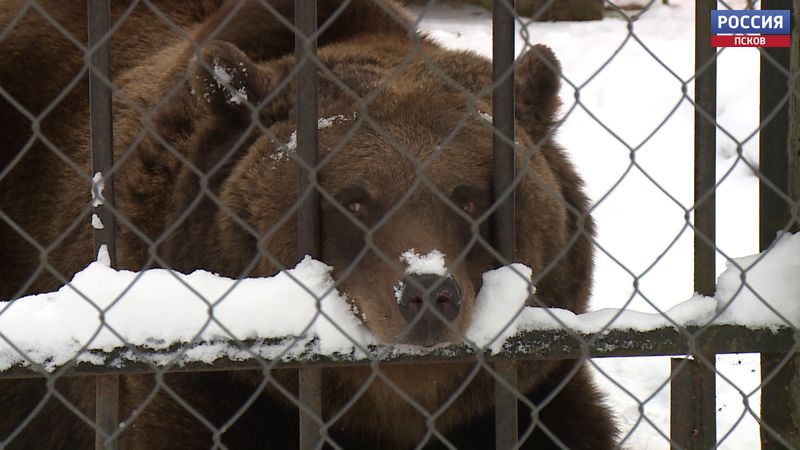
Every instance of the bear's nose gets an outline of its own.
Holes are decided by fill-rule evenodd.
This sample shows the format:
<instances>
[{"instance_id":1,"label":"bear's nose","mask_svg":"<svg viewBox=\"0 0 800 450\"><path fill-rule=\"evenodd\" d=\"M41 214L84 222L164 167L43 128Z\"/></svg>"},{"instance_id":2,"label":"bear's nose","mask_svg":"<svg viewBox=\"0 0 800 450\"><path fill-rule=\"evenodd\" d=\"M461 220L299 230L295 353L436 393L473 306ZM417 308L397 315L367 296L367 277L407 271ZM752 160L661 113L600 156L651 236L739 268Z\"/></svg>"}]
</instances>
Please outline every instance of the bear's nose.
<instances>
[{"instance_id":1,"label":"bear's nose","mask_svg":"<svg viewBox=\"0 0 800 450\"><path fill-rule=\"evenodd\" d=\"M403 318L410 323L418 314L425 312L418 322L420 325L441 323L441 319L431 309L438 311L443 318L451 323L459 314L461 301L460 292L456 283L451 277L444 277L436 275L424 274L426 275L409 275L404 282L404 286L399 303L399 309Z\"/></svg>"}]
</instances>

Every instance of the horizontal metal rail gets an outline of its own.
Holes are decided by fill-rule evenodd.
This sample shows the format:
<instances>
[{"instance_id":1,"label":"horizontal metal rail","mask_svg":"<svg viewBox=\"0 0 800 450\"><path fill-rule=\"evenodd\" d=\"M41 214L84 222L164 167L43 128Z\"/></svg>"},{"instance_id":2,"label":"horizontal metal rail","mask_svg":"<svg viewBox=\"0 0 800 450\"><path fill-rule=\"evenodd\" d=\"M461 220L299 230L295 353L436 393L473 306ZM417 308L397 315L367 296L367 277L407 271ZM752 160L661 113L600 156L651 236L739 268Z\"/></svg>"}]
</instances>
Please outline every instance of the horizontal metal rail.
<instances>
[{"instance_id":1,"label":"horizontal metal rail","mask_svg":"<svg viewBox=\"0 0 800 450\"><path fill-rule=\"evenodd\" d=\"M410 346L399 347L372 345L366 349L384 364L411 364L437 362L474 362L477 355L482 353L486 361L553 359L578 359L588 357L676 356L701 353L708 354L778 352L797 352L800 345L800 330L789 327L770 329L756 329L735 325L715 325L707 328L689 327L681 331L673 327L661 328L648 331L612 330L602 334L579 333L563 330L539 330L522 332L508 339L499 353L493 354L468 345L450 345L427 351L422 351ZM182 353L183 346L176 345L163 350L155 350L144 347L128 347L107 352L92 351L92 355L106 360L103 366L81 361L66 367L60 375L70 376L83 375L152 373L152 365L138 358L150 356L153 361L164 361L166 357ZM314 352L315 342L302 343L303 351L292 357L275 363L275 368L296 368L312 366L347 366L368 364L371 359L350 354L321 355ZM239 370L262 370L262 365L254 357L244 359L223 357L211 363L179 360L175 365L167 368L168 372L193 372ZM250 340L239 343L227 342L230 351L240 351L244 347L256 355L286 348L295 338L287 337L264 340ZM30 378L44 376L40 371L30 367L15 366L0 373L0 378ZM210 344L217 346L226 341L216 341L212 343L196 343L192 348Z\"/></svg>"}]
</instances>

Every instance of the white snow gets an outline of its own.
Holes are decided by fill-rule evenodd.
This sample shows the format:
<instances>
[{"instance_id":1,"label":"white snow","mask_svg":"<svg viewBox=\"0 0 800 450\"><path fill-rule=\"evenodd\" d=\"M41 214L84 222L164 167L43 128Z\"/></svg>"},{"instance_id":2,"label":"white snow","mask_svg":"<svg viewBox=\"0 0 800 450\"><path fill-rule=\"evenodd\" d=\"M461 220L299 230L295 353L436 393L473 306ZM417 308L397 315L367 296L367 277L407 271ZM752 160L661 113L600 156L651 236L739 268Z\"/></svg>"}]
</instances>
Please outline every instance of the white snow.
<instances>
[{"instance_id":1,"label":"white snow","mask_svg":"<svg viewBox=\"0 0 800 450\"><path fill-rule=\"evenodd\" d=\"M234 71L239 70L246 72L246 69L242 68L229 68L221 64L218 59L214 59L212 66L213 75L216 86L216 89L226 89L227 103L239 105L244 101L248 100L248 96L245 87L243 86L238 89L234 89L232 85Z\"/></svg>"},{"instance_id":2,"label":"white snow","mask_svg":"<svg viewBox=\"0 0 800 450\"><path fill-rule=\"evenodd\" d=\"M393 288L394 297L397 304L401 303L403 291L405 286L405 282L399 281Z\"/></svg>"},{"instance_id":3,"label":"white snow","mask_svg":"<svg viewBox=\"0 0 800 450\"><path fill-rule=\"evenodd\" d=\"M105 200L103 196L103 192L105 185L105 181L103 177L102 172L96 172L92 179L91 193L92 201L92 206L97 207L103 204Z\"/></svg>"},{"instance_id":4,"label":"white snow","mask_svg":"<svg viewBox=\"0 0 800 450\"><path fill-rule=\"evenodd\" d=\"M194 360L210 362L224 355L245 359L247 355L222 342L223 338L252 339L298 337L300 342L286 349L286 358L306 352L306 344L317 338L314 351L320 354L344 353L357 357L366 356L358 349L376 342L360 318L361 312L335 289L330 273L331 267L307 257L294 268L271 277L234 280L201 270L186 275L162 269L153 269L137 273L111 269L107 247L102 245L96 262L74 276L69 284L55 292L26 297L12 302L0 302L0 326L5 336L34 361L51 370L73 358L98 364L106 362L91 350L107 351L124 346L121 339L130 344L163 351L176 343L203 342L184 356L183 362ZM531 269L521 264L514 264L484 273L482 288L476 298L473 321L465 334L469 343L498 352L507 338L520 331L570 328L586 332L596 332L606 328L610 316L618 315L612 327L645 330L665 326L667 321L658 314L606 310L577 316L566 310L524 307L526 300L535 293ZM715 300L697 297L667 312L673 320L684 325L704 322L714 312ZM410 251L406 255L413 269L444 276L443 255L435 250L422 256ZM5 342L0 342L0 370L25 362L24 357ZM264 357L277 357L279 349L273 349ZM170 358L165 356L160 363L167 363Z\"/></svg>"},{"instance_id":5,"label":"white snow","mask_svg":"<svg viewBox=\"0 0 800 450\"><path fill-rule=\"evenodd\" d=\"M288 141L280 147L276 153L271 156L272 159L277 161L282 159L287 153L295 151L297 146L297 134L296 130L291 133Z\"/></svg>"},{"instance_id":6,"label":"white snow","mask_svg":"<svg viewBox=\"0 0 800 450\"><path fill-rule=\"evenodd\" d=\"M337 115L332 117L324 118L320 118L318 121L318 131L323 129L328 128L339 122L344 122L348 120L344 115Z\"/></svg>"},{"instance_id":7,"label":"white snow","mask_svg":"<svg viewBox=\"0 0 800 450\"><path fill-rule=\"evenodd\" d=\"M466 334L466 338L480 347L488 347L494 353L500 351L505 340L516 333L520 327L523 318L520 314L529 296L536 292L531 280L532 274L531 269L521 264L513 264L483 274L483 287L477 296L473 314L473 320Z\"/></svg>"},{"instance_id":8,"label":"white snow","mask_svg":"<svg viewBox=\"0 0 800 450\"><path fill-rule=\"evenodd\" d=\"M400 260L406 263L405 273L421 275L428 274L442 276L447 275L447 270L445 265L444 254L438 250L435 249L426 254L417 254L413 248L401 253Z\"/></svg>"},{"instance_id":9,"label":"white snow","mask_svg":"<svg viewBox=\"0 0 800 450\"><path fill-rule=\"evenodd\" d=\"M714 316L717 302L712 298L697 295L677 305L661 314L609 308L577 315L567 310L554 308L526 308L522 313L520 330L532 330L561 329L566 328L585 333L596 333L614 329L623 330L646 331L679 325L683 326L706 325Z\"/></svg>"},{"instance_id":10,"label":"white snow","mask_svg":"<svg viewBox=\"0 0 800 450\"><path fill-rule=\"evenodd\" d=\"M80 350L84 347L106 351L122 346L122 340L154 349L165 349L174 343L198 341L213 343L229 336L240 340L280 336L298 336L301 342L286 350L288 355L302 353L303 345L315 336L319 338L317 351L323 354L352 350L352 341L332 324L328 317L357 342L371 343L370 334L353 313L350 305L334 290L329 267L307 257L294 268L269 278L235 280L200 271L185 275L161 269L154 269L138 273L114 270L106 266L102 250L97 262L75 275L71 282L57 291L0 303L0 328L5 336L34 361L51 370L75 357L80 361L98 362L96 356ZM4 341L0 345L0 371L24 362L22 356ZM213 362L227 346L200 346L186 357ZM105 326L101 325L100 312L105 315ZM323 314L318 316L317 298Z\"/></svg>"},{"instance_id":11,"label":"white snow","mask_svg":"<svg viewBox=\"0 0 800 450\"><path fill-rule=\"evenodd\" d=\"M232 78L227 69L219 64L219 60L215 59L212 67L215 80L221 87L224 85L230 85Z\"/></svg>"},{"instance_id":12,"label":"white snow","mask_svg":"<svg viewBox=\"0 0 800 450\"><path fill-rule=\"evenodd\" d=\"M111 258L106 244L102 244L98 250L98 253L95 261L100 264L106 267L111 267Z\"/></svg>"},{"instance_id":13,"label":"white snow","mask_svg":"<svg viewBox=\"0 0 800 450\"><path fill-rule=\"evenodd\" d=\"M756 327L762 326L773 327L778 325L800 327L800 260L800 232L794 235L783 234L773 245L768 252L734 259L721 276L718 283L716 297L719 302L720 322L744 324Z\"/></svg>"},{"instance_id":14,"label":"white snow","mask_svg":"<svg viewBox=\"0 0 800 450\"><path fill-rule=\"evenodd\" d=\"M77 274L68 285L53 293L30 296L11 302L0 302L0 328L9 339L38 363L53 368L70 360L85 343L88 349L108 351L122 345L119 336L131 344L162 350L174 344L196 340L207 343L186 356L187 360L214 361L227 347L218 341L223 338L250 339L293 336L302 337L307 344L315 335L318 339L315 351L322 354L341 353L360 354L356 349L375 342L358 317L361 313L333 288L334 283L330 276L331 267L307 257L294 268L269 278L234 280L202 271L186 275L157 268L139 273L111 269L107 247L102 245L96 262ZM677 325L704 325L714 317L717 307L716 299L697 295L661 314L614 309L605 309L578 315L564 309L525 307L526 300L536 292L530 268L521 264L514 264L483 273L483 286L477 296L471 324L466 333L467 341L496 353L500 351L507 338L521 331L562 329L566 328L585 333L596 333L614 329L649 330ZM794 277L776 280L770 267L796 266L800 234L787 236L761 260L765 271L751 273L753 284L772 283L772 291L781 293L783 289L800 289ZM444 255L435 250L421 256L411 249L403 254L409 273L445 275ZM0 344L0 370L23 362L21 355L5 344ZM97 356L80 352L78 360L104 363ZM719 292L737 290L722 279ZM305 347L298 345L287 354L297 356ZM98 315L105 312L105 323L110 329L101 327ZM401 284L395 287L395 296L402 292ZM317 299L324 314L318 316ZM209 307L213 310L214 320L210 320ZM738 308L753 308L742 303ZM756 256L740 259L749 261Z\"/></svg>"},{"instance_id":15,"label":"white snow","mask_svg":"<svg viewBox=\"0 0 800 450\"><path fill-rule=\"evenodd\" d=\"M104 226L101 220L98 215L93 213L91 219L91 224L94 229L104 229Z\"/></svg>"},{"instance_id":16,"label":"white snow","mask_svg":"<svg viewBox=\"0 0 800 450\"><path fill-rule=\"evenodd\" d=\"M289 140L280 147L271 157L272 160L278 161L282 159L287 153L295 151L297 146L297 131L293 130L289 137ZM349 118L341 114L325 118L318 118L318 130L322 130L330 127L338 123L348 122L348 121L357 119L357 113L353 113L352 118Z\"/></svg>"}]
</instances>

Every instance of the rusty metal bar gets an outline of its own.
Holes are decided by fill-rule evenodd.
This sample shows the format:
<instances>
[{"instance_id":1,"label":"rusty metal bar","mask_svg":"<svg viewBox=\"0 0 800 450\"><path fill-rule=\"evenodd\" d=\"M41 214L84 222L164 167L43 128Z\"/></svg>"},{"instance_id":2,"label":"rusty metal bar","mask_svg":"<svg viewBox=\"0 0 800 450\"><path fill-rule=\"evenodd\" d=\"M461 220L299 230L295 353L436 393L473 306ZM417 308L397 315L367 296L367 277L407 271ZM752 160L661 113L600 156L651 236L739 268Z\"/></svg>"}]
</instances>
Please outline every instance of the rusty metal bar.
<instances>
[{"instance_id":1,"label":"rusty metal bar","mask_svg":"<svg viewBox=\"0 0 800 450\"><path fill-rule=\"evenodd\" d=\"M793 91L789 101L789 193L794 202L792 232L800 232L800 45L793 45L790 49L790 67L792 78L791 85ZM795 25L792 29L792 35L791 42L800 42L800 28ZM800 0L794 0L793 12L800 12Z\"/></svg>"},{"instance_id":2,"label":"rusty metal bar","mask_svg":"<svg viewBox=\"0 0 800 450\"><path fill-rule=\"evenodd\" d=\"M716 151L716 105L717 82L716 49L710 46L711 28L711 11L717 7L717 0L695 2L695 93L694 206L694 291L709 296L714 296L716 281L715 215ZM673 360L673 370L683 365L683 371L674 374L671 383L673 403L671 411L671 444L673 448L697 449L714 447L716 441L715 370L715 353L705 353L705 362L696 358L682 363L678 360ZM697 354L694 348L691 352Z\"/></svg>"},{"instance_id":3,"label":"rusty metal bar","mask_svg":"<svg viewBox=\"0 0 800 450\"><path fill-rule=\"evenodd\" d=\"M793 222L790 226L792 232L800 232L800 44L800 27L793 21L791 32L791 42L795 43L790 49L790 73L792 77L789 87L793 89L789 102L788 120L789 124L788 163L788 191L794 203L790 218ZM783 434L789 444L796 448L800 448L800 354L796 353L787 360L787 366L781 370L773 381L776 385L785 387L785 397L788 401L788 408L791 423L783 422ZM800 10L800 0L794 0L793 9L790 15L791 20L796 20L796 15ZM767 361L769 365L774 366L774 362Z\"/></svg>"},{"instance_id":4,"label":"rusty metal bar","mask_svg":"<svg viewBox=\"0 0 800 450\"><path fill-rule=\"evenodd\" d=\"M300 450L320 448L322 444L318 422L321 418L322 405L321 392L322 391L321 376L322 368L318 367L303 367L298 370L299 375L299 396L300 402L306 407L301 409L300 414L299 430L300 434Z\"/></svg>"},{"instance_id":5,"label":"rusty metal bar","mask_svg":"<svg viewBox=\"0 0 800 450\"><path fill-rule=\"evenodd\" d=\"M106 36L111 26L110 0L87 0L87 27L90 68L89 77L90 127L92 162L92 185L94 213L92 219L95 256L105 247L111 266L116 265L115 220L112 212L107 206L113 206L114 197L113 168L112 98L111 88L103 79L111 79L111 50L110 37ZM97 427L95 438L95 449L116 449L116 439L109 439L118 428L119 419L119 375L98 375L95 380L96 401L95 412L95 419Z\"/></svg>"},{"instance_id":6,"label":"rusty metal bar","mask_svg":"<svg viewBox=\"0 0 800 450\"><path fill-rule=\"evenodd\" d=\"M494 85L492 111L495 130L493 141L493 183L494 201L497 206L493 219L493 236L495 248L504 260L503 264L513 261L515 248L514 191L507 192L512 185L515 173L514 160L514 66L515 55L514 46L515 31L514 1L503 0L496 2L493 11L493 53L492 76Z\"/></svg>"},{"instance_id":7,"label":"rusty metal bar","mask_svg":"<svg viewBox=\"0 0 800 450\"><path fill-rule=\"evenodd\" d=\"M517 445L518 435L518 418L517 397L515 393L496 381L494 390L495 398L495 422L496 444L496 449L512 449ZM513 361L503 361L495 364L495 368L504 380L514 387L518 386L518 375L516 363Z\"/></svg>"},{"instance_id":8,"label":"rusty metal bar","mask_svg":"<svg viewBox=\"0 0 800 450\"><path fill-rule=\"evenodd\" d=\"M295 0L295 24L299 33L296 37L296 59L299 69L296 76L297 112L297 149L299 157L310 167L315 167L317 163L317 142L318 113L317 90L317 71L313 59L316 53L316 39L310 39L306 36L312 36L316 29L316 1ZM317 174L315 170L307 170L299 165L298 192L301 204L298 210L298 252L301 257L305 255L318 256L320 242L318 192L313 186Z\"/></svg>"},{"instance_id":9,"label":"rusty metal bar","mask_svg":"<svg viewBox=\"0 0 800 450\"><path fill-rule=\"evenodd\" d=\"M116 264L115 227L115 218L107 206L113 206L114 196L114 183L110 171L113 165L112 118L112 109L111 88L101 78L110 79L110 70L111 56L110 39L103 39L110 26L110 0L88 0L88 32L91 67L89 80L91 149L92 153L93 197L98 200L94 204L94 212L100 220L102 227L94 220L94 244L95 252L99 251L101 246L106 245L112 266Z\"/></svg>"},{"instance_id":10,"label":"rusty metal bar","mask_svg":"<svg viewBox=\"0 0 800 450\"><path fill-rule=\"evenodd\" d=\"M494 245L501 257L501 263L508 264L514 260L515 244L515 216L514 191L510 189L515 175L514 154L514 125L515 113L514 104L515 18L515 0L501 0L493 3L493 45L492 78L494 85L492 103L493 124L496 129L493 138L493 160L492 177L494 200L496 207L492 224ZM495 427L496 449L501 450L515 448L518 438L518 416L516 395L499 381L495 380ZM517 373L515 363L496 364L495 368L499 376L511 384L512 389L516 390Z\"/></svg>"},{"instance_id":11,"label":"rusty metal bar","mask_svg":"<svg viewBox=\"0 0 800 450\"><path fill-rule=\"evenodd\" d=\"M774 240L778 231L786 229L790 221L790 206L785 198L788 194L788 136L789 128L788 105L788 95L789 79L786 74L790 69L790 48L765 48L761 49L760 112L761 128L759 138L759 169L760 173L759 200L759 246L761 251L766 250ZM793 0L763 0L761 9L792 9ZM775 188L766 184L767 179Z\"/></svg>"},{"instance_id":12,"label":"rusty metal bar","mask_svg":"<svg viewBox=\"0 0 800 450\"><path fill-rule=\"evenodd\" d=\"M295 58L298 69L296 80L297 115L296 120L298 154L309 170L298 163L298 198L300 202L297 215L298 225L298 256L310 255L314 257L320 257L319 196L315 187L318 139L317 133L318 127L317 70L313 60L316 54L317 1L295 0L294 22L297 29L295 40ZM319 420L322 420L321 395L321 369L312 367L303 367L298 370L298 390L299 400L302 406L299 412L299 430L300 450L309 450L321 447Z\"/></svg>"},{"instance_id":13,"label":"rusty metal bar","mask_svg":"<svg viewBox=\"0 0 800 450\"><path fill-rule=\"evenodd\" d=\"M715 325L707 328L690 342L689 336L698 333L699 327L688 327L683 331L670 326L649 331L610 330L600 335L559 330L534 330L523 332L509 338L502 351L495 355L485 354L485 359L489 362L566 359L580 359L588 349L588 357L684 356L694 350L703 354L786 352L795 351L795 329L789 326L773 329L751 329L745 326ZM128 346L110 351L90 351L96 359L104 361L103 366L78 361L64 370L63 376L114 374L152 373L152 366L141 360L151 354L154 362L172 359L178 352L185 353L183 344L176 344L161 351L139 346ZM474 362L479 349L462 344L453 344L423 353L416 352L406 353L390 346L368 346L371 354L384 354L380 364L457 363ZM307 367L337 367L367 365L371 361L366 358L360 360L350 353L320 355L313 353L316 344L313 340L306 345L302 354L276 362L276 369L293 369ZM263 366L255 359L230 359L223 356L213 363L178 360L176 365L167 370L172 373L236 370L260 370ZM275 349L282 349L296 338L290 337L263 340L245 340L240 343L257 355L276 354ZM15 366L0 372L0 378L36 378L42 376L41 372L26 366ZM242 349L238 341L226 344L232 354L240 355ZM191 349L209 345L219 348L224 342L215 341L195 343Z\"/></svg>"},{"instance_id":14,"label":"rusty metal bar","mask_svg":"<svg viewBox=\"0 0 800 450\"><path fill-rule=\"evenodd\" d=\"M790 131L797 131L798 112L793 108L794 115L790 115L789 88L800 84L786 75L789 71L798 71L797 51L798 33L794 13L797 0L763 0L762 9L790 10L792 41L795 53L792 59L792 48L766 48L761 50L760 111L761 127L759 141L760 150L759 165L760 176L759 205L759 245L761 251L767 250L776 237L778 231L797 228L797 217L792 217L792 204L785 198L794 194L797 202L797 192L790 188L790 181L799 174L790 173L792 166L797 163L797 155L791 151L798 143L790 140ZM800 375L800 355L788 356L773 349L772 352L761 354L761 373L763 385L761 392L761 442L763 450L782 449L788 445L794 448L800 448ZM774 187L769 186L768 180Z\"/></svg>"},{"instance_id":15,"label":"rusty metal bar","mask_svg":"<svg viewBox=\"0 0 800 450\"><path fill-rule=\"evenodd\" d=\"M715 263L715 222L716 140L716 90L717 84L716 49L710 46L711 10L716 8L716 1L697 1L696 5L695 42L695 101L697 105L695 111L695 148L694 177L695 181L694 198L695 202L694 219L695 232L694 243L694 288L696 292L710 296L714 294L716 282Z\"/></svg>"},{"instance_id":16,"label":"rusty metal bar","mask_svg":"<svg viewBox=\"0 0 800 450\"><path fill-rule=\"evenodd\" d=\"M795 354L787 358L786 353L781 354L773 352L769 353L761 353L761 360L762 379L769 375L771 371L775 371L774 377L762 387L761 400L761 444L763 450L779 449L794 448L800 448L800 355Z\"/></svg>"},{"instance_id":17,"label":"rusty metal bar","mask_svg":"<svg viewBox=\"0 0 800 450\"><path fill-rule=\"evenodd\" d=\"M108 437L117 430L119 422L119 375L101 375L96 377L96 422L98 429L104 432L95 432L95 449L112 449L116 448L116 440L107 441Z\"/></svg>"},{"instance_id":18,"label":"rusty metal bar","mask_svg":"<svg viewBox=\"0 0 800 450\"><path fill-rule=\"evenodd\" d=\"M671 363L671 372L670 439L671 449L679 449L694 450L715 448L716 442L716 412L714 408L716 392L715 381L715 372L708 364L693 358L672 358ZM707 406L703 408L697 408L698 404Z\"/></svg>"}]
</instances>

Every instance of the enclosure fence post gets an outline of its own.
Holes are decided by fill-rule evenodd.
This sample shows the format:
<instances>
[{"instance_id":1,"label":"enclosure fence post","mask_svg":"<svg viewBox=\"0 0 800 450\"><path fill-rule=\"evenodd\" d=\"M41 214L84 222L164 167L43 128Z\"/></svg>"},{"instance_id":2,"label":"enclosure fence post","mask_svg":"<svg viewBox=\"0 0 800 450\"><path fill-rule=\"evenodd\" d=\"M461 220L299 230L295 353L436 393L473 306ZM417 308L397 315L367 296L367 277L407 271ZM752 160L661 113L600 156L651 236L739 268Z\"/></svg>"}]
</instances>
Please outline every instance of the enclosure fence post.
<instances>
[{"instance_id":1,"label":"enclosure fence post","mask_svg":"<svg viewBox=\"0 0 800 450\"><path fill-rule=\"evenodd\" d=\"M790 59L791 86L794 90L789 100L789 147L788 151L789 185L790 196L794 203L790 212L792 221L791 228L792 232L800 232L800 44L800 28L793 21L791 54ZM785 368L779 374L783 379L776 380L778 384L786 387L786 397L789 402L789 423L785 433L788 442L796 448L800 448L800 354L796 353L790 357ZM800 9L800 0L795 0L790 20L796 20L796 14ZM795 340L795 346L800 344Z\"/></svg>"},{"instance_id":2,"label":"enclosure fence post","mask_svg":"<svg viewBox=\"0 0 800 450\"><path fill-rule=\"evenodd\" d=\"M494 201L498 206L493 217L493 236L495 248L502 257L504 264L514 261L515 241L514 191L506 192L512 185L515 173L514 160L514 113L515 7L514 0L500 0L493 3L493 52L492 75L494 85L492 105L493 124L496 129L493 139L493 183ZM518 439L518 417L516 392L517 382L516 364L510 362L496 364L495 369L500 377L512 386L510 391L499 379L495 381L495 432L497 449L510 449L515 447Z\"/></svg>"},{"instance_id":3,"label":"enclosure fence post","mask_svg":"<svg viewBox=\"0 0 800 450\"><path fill-rule=\"evenodd\" d=\"M761 251L765 250L772 244L778 231L788 228L790 221L790 206L784 196L788 195L788 152L789 104L787 96L789 79L786 74L790 69L790 52L788 48L763 48L761 58L760 103L759 170L759 246ZM761 8L778 9L791 9L793 0L763 0ZM769 185L767 179L779 192Z\"/></svg>"},{"instance_id":4,"label":"enclosure fence post","mask_svg":"<svg viewBox=\"0 0 800 450\"><path fill-rule=\"evenodd\" d=\"M107 207L113 207L114 197L114 187L112 170L113 162L112 106L111 88L102 78L110 79L111 50L110 37L106 36L111 24L110 0L87 0L87 29L91 66L89 74L90 127L92 162L93 186L94 195L98 197L102 194L102 204L95 203L94 212L102 224L102 228L95 227L93 233L95 256L105 245L112 267L116 265L115 220L112 211ZM117 448L116 439L111 438L118 428L119 418L119 375L100 375L95 378L95 418L96 424L95 449L113 449Z\"/></svg>"},{"instance_id":5,"label":"enclosure fence post","mask_svg":"<svg viewBox=\"0 0 800 450\"><path fill-rule=\"evenodd\" d=\"M707 1L697 1L695 5L695 123L694 174L694 290L702 295L713 296L715 292L716 271L715 266L716 250L715 241L716 213L715 195L716 169L716 98L717 86L716 49L711 46L711 11L717 8L717 0ZM692 359L677 358L672 360L671 393L670 437L672 448L699 449L713 448L716 443L716 399L715 384L716 378L714 353L696 353Z\"/></svg>"},{"instance_id":6,"label":"enclosure fence post","mask_svg":"<svg viewBox=\"0 0 800 450\"><path fill-rule=\"evenodd\" d=\"M109 208L114 206L114 178L111 172L114 160L111 108L111 88L102 78L111 79L111 40L106 34L111 27L111 6L109 0L87 0L87 31L91 65L89 73L89 113L92 156L93 191L95 196L102 196L103 202L94 206L94 212L103 224L102 228L94 227L94 251L96 256L103 246L107 249L112 267L116 265L116 226L113 214ZM95 434L95 449L117 449L116 438L112 438L118 427L119 421L119 375L98 375L95 379L95 420L97 427Z\"/></svg>"},{"instance_id":7,"label":"enclosure fence post","mask_svg":"<svg viewBox=\"0 0 800 450\"><path fill-rule=\"evenodd\" d=\"M98 429L95 435L95 449L99 450L104 449L108 450L117 448L116 439L108 439L118 429L119 419L119 375L100 375L95 377L96 389L96 421Z\"/></svg>"},{"instance_id":8,"label":"enclosure fence post","mask_svg":"<svg viewBox=\"0 0 800 450\"><path fill-rule=\"evenodd\" d=\"M671 362L670 409L670 437L672 449L707 449L715 447L715 434L708 431L715 431L715 410L706 406L714 404L715 390L715 371L702 361L691 358L672 358ZM707 405L699 409L698 405ZM707 441L714 438L710 443ZM701 442L701 438L706 440Z\"/></svg>"},{"instance_id":9,"label":"enclosure fence post","mask_svg":"<svg viewBox=\"0 0 800 450\"><path fill-rule=\"evenodd\" d=\"M495 381L495 422L496 444L496 449L510 449L515 448L518 440L518 416L517 399L516 394L505 386L499 381ZM518 384L518 379L517 364L513 361L503 361L495 364L495 369L502 378L515 389Z\"/></svg>"},{"instance_id":10,"label":"enclosure fence post","mask_svg":"<svg viewBox=\"0 0 800 450\"><path fill-rule=\"evenodd\" d=\"M316 171L318 142L317 137L318 106L317 97L317 70L313 60L316 54L317 1L295 0L294 11L294 22L297 32L295 39L295 60L298 67L296 82L297 115L296 120L298 154L309 170L298 164L298 199L300 206L297 213L298 231L298 256L309 255L317 259L320 255L319 200L318 193L313 184L317 177ZM302 407L299 408L299 437L301 450L310 450L321 446L320 426L317 421L322 420L321 395L322 374L320 368L305 367L298 369L298 396Z\"/></svg>"},{"instance_id":11,"label":"enclosure fence post","mask_svg":"<svg viewBox=\"0 0 800 450\"><path fill-rule=\"evenodd\" d=\"M795 44L790 49L790 72L792 77L791 84L794 90L789 99L789 160L788 164L789 170L789 188L790 196L794 201L794 208L791 212L793 223L791 227L794 232L800 231L800 45ZM800 43L800 27L793 25L791 42ZM795 13L800 10L800 0L794 0L793 13L790 20L795 20Z\"/></svg>"},{"instance_id":12,"label":"enclosure fence post","mask_svg":"<svg viewBox=\"0 0 800 450\"><path fill-rule=\"evenodd\" d=\"M696 78L695 83L695 124L694 199L695 203L694 216L695 235L694 240L694 288L696 292L706 295L714 295L716 282L715 264L716 252L715 246L716 208L715 198L716 165L716 93L717 83L716 48L711 47L710 40L711 11L716 8L717 1L697 1L696 6L695 65Z\"/></svg>"},{"instance_id":13,"label":"enclosure fence post","mask_svg":"<svg viewBox=\"0 0 800 450\"><path fill-rule=\"evenodd\" d=\"M761 128L759 142L760 153L759 158L760 181L759 202L759 244L761 252L769 248L780 230L798 231L797 203L800 198L800 170L798 166L798 153L800 149L800 103L797 92L800 87L797 75L800 70L798 43L800 37L794 12L800 10L800 0L763 0L762 9L790 10L791 48L762 48L761 65L760 105ZM784 449L788 445L800 449L800 356L796 353L761 353L761 373L763 385L761 391L761 441L763 450ZM779 192L768 185L766 180L770 181ZM786 194L792 198L794 202L786 201ZM787 95L792 87L796 93ZM767 117L776 112L768 122ZM793 75L787 78L786 71Z\"/></svg>"}]
</instances>

